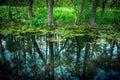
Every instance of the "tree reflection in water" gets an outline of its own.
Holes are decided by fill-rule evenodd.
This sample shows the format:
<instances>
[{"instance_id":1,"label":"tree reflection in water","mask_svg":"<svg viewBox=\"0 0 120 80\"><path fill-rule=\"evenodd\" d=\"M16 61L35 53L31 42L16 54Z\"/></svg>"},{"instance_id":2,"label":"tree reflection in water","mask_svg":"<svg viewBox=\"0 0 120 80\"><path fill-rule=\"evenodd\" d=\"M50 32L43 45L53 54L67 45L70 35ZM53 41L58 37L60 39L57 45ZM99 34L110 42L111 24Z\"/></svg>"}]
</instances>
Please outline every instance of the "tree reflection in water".
<instances>
[{"instance_id":1,"label":"tree reflection in water","mask_svg":"<svg viewBox=\"0 0 120 80\"><path fill-rule=\"evenodd\" d=\"M120 78L120 67L119 69L120 63L120 42L115 40L101 39L99 39L100 41L99 43L95 41L99 40L88 36L83 36L71 38L67 38L62 41L57 41L57 39L61 38L61 36L53 34L48 33L46 36L42 36L28 35L24 38L16 38L16 37L12 35L8 35L4 37L0 37L0 67L0 78L4 77L8 80L7 78L11 78L9 80L12 78L18 80L18 79L23 80L54 80L52 79L59 80L89 80L87 79L92 80L92 79L97 80L103 80L107 79L110 80L110 75L114 75L112 76L115 77L115 75L119 76L113 79L119 80ZM109 44L105 44L101 41L104 41L103 40L110 43Z\"/></svg>"}]
</instances>

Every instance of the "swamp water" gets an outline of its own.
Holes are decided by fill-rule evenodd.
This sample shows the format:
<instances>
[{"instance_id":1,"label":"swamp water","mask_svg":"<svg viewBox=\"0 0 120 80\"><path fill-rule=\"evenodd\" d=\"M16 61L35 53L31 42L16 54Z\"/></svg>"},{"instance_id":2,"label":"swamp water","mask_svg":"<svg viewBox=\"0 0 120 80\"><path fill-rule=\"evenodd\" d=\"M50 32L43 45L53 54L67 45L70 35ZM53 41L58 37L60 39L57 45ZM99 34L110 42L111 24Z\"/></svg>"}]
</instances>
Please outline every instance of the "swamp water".
<instances>
[{"instance_id":1,"label":"swamp water","mask_svg":"<svg viewBox=\"0 0 120 80\"><path fill-rule=\"evenodd\" d=\"M61 36L55 34L51 34L41 35L38 33L34 34L27 34L21 37L17 37L13 35L11 35L1 36L0 41L0 80L2 79L9 80L120 80L120 43L119 41L100 38L101 39L96 38L92 38L88 36L77 36L70 38L63 38L63 40Z\"/></svg>"}]
</instances>

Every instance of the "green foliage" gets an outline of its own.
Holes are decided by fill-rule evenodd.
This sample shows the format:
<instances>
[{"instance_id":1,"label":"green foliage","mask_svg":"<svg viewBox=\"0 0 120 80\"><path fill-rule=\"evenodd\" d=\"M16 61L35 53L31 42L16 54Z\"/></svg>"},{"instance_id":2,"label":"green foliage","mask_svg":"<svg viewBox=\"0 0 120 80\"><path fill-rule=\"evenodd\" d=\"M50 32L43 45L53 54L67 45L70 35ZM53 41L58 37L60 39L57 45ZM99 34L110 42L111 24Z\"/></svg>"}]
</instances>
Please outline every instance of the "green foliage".
<instances>
[{"instance_id":1,"label":"green foliage","mask_svg":"<svg viewBox=\"0 0 120 80\"><path fill-rule=\"evenodd\" d=\"M27 23L25 24L32 26L37 26L45 24L47 24L47 20L45 19L37 19L35 18L31 20Z\"/></svg>"},{"instance_id":2,"label":"green foliage","mask_svg":"<svg viewBox=\"0 0 120 80\"><path fill-rule=\"evenodd\" d=\"M26 23L27 25L34 26L44 25L47 24L47 8L36 8L38 9L33 9L34 13L34 17Z\"/></svg>"},{"instance_id":3,"label":"green foliage","mask_svg":"<svg viewBox=\"0 0 120 80\"><path fill-rule=\"evenodd\" d=\"M67 6L71 7L71 1L69 0L54 0L55 2L55 7L69 7Z\"/></svg>"},{"instance_id":4,"label":"green foliage","mask_svg":"<svg viewBox=\"0 0 120 80\"><path fill-rule=\"evenodd\" d=\"M120 21L120 13L119 15L120 11L120 10L114 10L116 9L110 10L112 9L106 9L103 15L101 17L101 10L99 7L96 13L96 23L99 25L110 25L117 24L118 25ZM86 23L88 24L89 23L90 11L91 10L85 10L83 13L83 15L79 17L79 21L78 19L79 24Z\"/></svg>"},{"instance_id":5,"label":"green foliage","mask_svg":"<svg viewBox=\"0 0 120 80\"><path fill-rule=\"evenodd\" d=\"M30 20L28 20L28 16L27 14L28 8L26 7L12 7L11 9L13 16L13 18L15 21L20 23L20 22L24 25L37 26L42 25L46 25L47 23L47 16L48 10L47 8L39 7L34 6L33 10L34 14L32 19ZM76 14L76 13L75 9L71 8L61 7L62 8L55 7L54 10L54 20L55 24L70 24L74 23L75 18ZM104 14L101 17L101 10L99 7L96 14L96 20L97 24L102 25L108 25L119 24L120 20L120 13L119 15L120 11L118 10L110 9L106 9ZM90 9L85 8L82 15L79 18L78 23L80 24L84 23L88 24L89 23ZM2 13L0 13L0 19L1 23L6 24L7 22L8 11L8 7L6 6L2 6L0 7L0 11L4 12Z\"/></svg>"},{"instance_id":6,"label":"green foliage","mask_svg":"<svg viewBox=\"0 0 120 80\"><path fill-rule=\"evenodd\" d=\"M81 9L79 8L81 8L82 0L71 0L71 1L73 5L74 10L75 8L76 13L80 12Z\"/></svg>"},{"instance_id":7,"label":"green foliage","mask_svg":"<svg viewBox=\"0 0 120 80\"><path fill-rule=\"evenodd\" d=\"M58 23L62 22L63 23L69 24L73 22L75 17L75 13L74 9L70 8L55 8L54 11L54 20Z\"/></svg>"},{"instance_id":8,"label":"green foliage","mask_svg":"<svg viewBox=\"0 0 120 80\"><path fill-rule=\"evenodd\" d=\"M8 25L6 26L1 28L0 30L0 34L5 35L12 34L16 36L17 37L19 37L23 35L23 34L30 33L39 33L39 35L46 35L46 34L48 31L44 28L40 27L28 26L14 25Z\"/></svg>"},{"instance_id":9,"label":"green foliage","mask_svg":"<svg viewBox=\"0 0 120 80\"><path fill-rule=\"evenodd\" d=\"M6 6L1 6L0 9L0 23L6 23L7 21L7 14L8 14L6 10L7 10Z\"/></svg>"},{"instance_id":10,"label":"green foliage","mask_svg":"<svg viewBox=\"0 0 120 80\"><path fill-rule=\"evenodd\" d=\"M59 42L65 40L67 38L79 37L88 36L92 38L95 38L95 40L98 36L101 39L108 39L112 40L111 39L120 41L120 32L116 32L113 28L105 27L107 28L102 28L98 27L95 29L91 27L79 26L67 26L55 27L57 26L49 27L41 27L29 26L13 25L7 25L9 26L2 27L0 30L0 34L5 35L12 34L16 36L14 37L21 38L25 38L24 34L31 33L37 35L38 32L38 35L46 35L47 33L56 34L60 36L59 38L54 38L46 39L53 42ZM96 41L94 41L98 44L107 44L107 42L101 42L98 40Z\"/></svg>"},{"instance_id":11,"label":"green foliage","mask_svg":"<svg viewBox=\"0 0 120 80\"><path fill-rule=\"evenodd\" d=\"M36 8L34 9L39 8L44 8L46 5L46 1L44 0L34 0L33 8Z\"/></svg>"},{"instance_id":12,"label":"green foliage","mask_svg":"<svg viewBox=\"0 0 120 80\"><path fill-rule=\"evenodd\" d=\"M119 17L120 19L120 13L119 15L120 11L118 10L116 10L106 9L103 15L101 16L100 12L101 14L101 9L98 9L97 12L96 18L96 22L99 24L109 24L107 25L111 24L109 25L118 24L119 24L120 20Z\"/></svg>"}]
</instances>

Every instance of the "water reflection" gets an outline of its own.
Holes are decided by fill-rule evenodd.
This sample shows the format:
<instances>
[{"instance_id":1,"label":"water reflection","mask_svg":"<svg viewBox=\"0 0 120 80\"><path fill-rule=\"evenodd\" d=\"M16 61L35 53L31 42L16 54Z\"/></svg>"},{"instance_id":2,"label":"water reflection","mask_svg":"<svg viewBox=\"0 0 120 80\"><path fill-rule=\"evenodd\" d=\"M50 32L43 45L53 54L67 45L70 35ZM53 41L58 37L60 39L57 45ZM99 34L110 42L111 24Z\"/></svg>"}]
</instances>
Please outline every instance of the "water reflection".
<instances>
[{"instance_id":1,"label":"water reflection","mask_svg":"<svg viewBox=\"0 0 120 80\"><path fill-rule=\"evenodd\" d=\"M71 38L67 38L62 41L57 41L61 36L54 34L55 35L48 33L47 35L43 36L38 35L34 34L31 35L25 34L28 36L24 38L17 38L13 35L9 35L2 37L0 37L0 67L0 78L3 77L9 78L12 80L54 80L52 79L59 80L99 80L106 80L104 79L111 80L108 78L103 78L103 76L105 77L109 77L109 73L111 74L116 72L116 74L114 75L120 76L120 42L119 42L115 40L102 39L92 38L88 36L84 36ZM102 71L105 75L100 76ZM105 41L110 43L108 44L104 43ZM118 80L120 79L119 76L118 78L114 79ZM96 41L100 39L99 43ZM55 39L57 40L52 40Z\"/></svg>"}]
</instances>

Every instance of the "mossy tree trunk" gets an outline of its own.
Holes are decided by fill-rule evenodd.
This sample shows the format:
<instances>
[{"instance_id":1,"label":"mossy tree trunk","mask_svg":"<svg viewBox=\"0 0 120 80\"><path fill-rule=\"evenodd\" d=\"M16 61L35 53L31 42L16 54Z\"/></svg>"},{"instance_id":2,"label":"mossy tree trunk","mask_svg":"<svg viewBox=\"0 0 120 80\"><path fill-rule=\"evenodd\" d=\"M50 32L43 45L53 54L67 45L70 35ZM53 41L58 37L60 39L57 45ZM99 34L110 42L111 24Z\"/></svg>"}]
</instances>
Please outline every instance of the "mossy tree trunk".
<instances>
[{"instance_id":1,"label":"mossy tree trunk","mask_svg":"<svg viewBox=\"0 0 120 80\"><path fill-rule=\"evenodd\" d=\"M49 48L50 60L50 68L51 74L50 75L50 79L54 80L54 53L53 42L49 41ZM54 36L50 33L48 34L49 36L47 37L51 38Z\"/></svg>"},{"instance_id":2,"label":"mossy tree trunk","mask_svg":"<svg viewBox=\"0 0 120 80\"><path fill-rule=\"evenodd\" d=\"M11 7L12 1L9 1L8 8L8 23L11 24L12 22L12 14Z\"/></svg>"},{"instance_id":3,"label":"mossy tree trunk","mask_svg":"<svg viewBox=\"0 0 120 80\"><path fill-rule=\"evenodd\" d=\"M84 59L83 64L83 72L82 76L83 80L87 80L87 73L88 67L88 63L90 56L90 44L88 44L92 41L91 40L89 36L86 40L85 47Z\"/></svg>"},{"instance_id":4,"label":"mossy tree trunk","mask_svg":"<svg viewBox=\"0 0 120 80\"><path fill-rule=\"evenodd\" d=\"M96 22L95 23L96 12L98 4L98 1L100 0L94 0L93 3L91 11L91 15L90 16L89 21L92 26L95 26Z\"/></svg>"},{"instance_id":5,"label":"mossy tree trunk","mask_svg":"<svg viewBox=\"0 0 120 80\"><path fill-rule=\"evenodd\" d=\"M33 5L33 0L29 0L28 9L28 17L29 19L33 17L33 13L32 9Z\"/></svg>"},{"instance_id":6,"label":"mossy tree trunk","mask_svg":"<svg viewBox=\"0 0 120 80\"><path fill-rule=\"evenodd\" d=\"M76 45L77 49L76 54L77 52L76 57L77 55L76 62L76 76L80 77L79 78L79 80L81 76L80 73L80 58L81 48L82 50L80 43L81 45L80 41L81 43L81 39L78 37L76 37Z\"/></svg>"},{"instance_id":7,"label":"mossy tree trunk","mask_svg":"<svg viewBox=\"0 0 120 80\"><path fill-rule=\"evenodd\" d=\"M48 0L48 25L52 25L53 23L53 10L54 4L54 0Z\"/></svg>"},{"instance_id":8,"label":"mossy tree trunk","mask_svg":"<svg viewBox=\"0 0 120 80\"><path fill-rule=\"evenodd\" d=\"M105 10L106 5L108 1L109 0L104 0L102 1L102 5L101 8L102 6L101 16L102 16Z\"/></svg>"}]
</instances>

